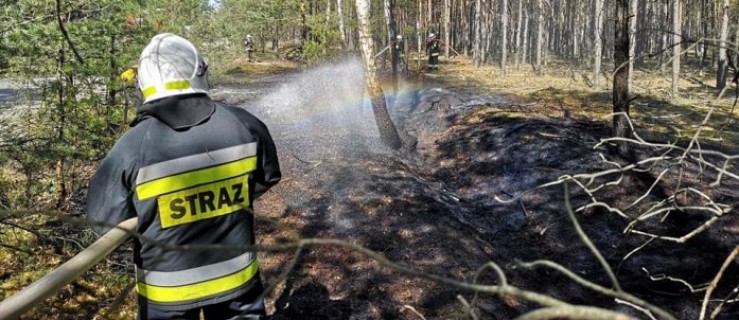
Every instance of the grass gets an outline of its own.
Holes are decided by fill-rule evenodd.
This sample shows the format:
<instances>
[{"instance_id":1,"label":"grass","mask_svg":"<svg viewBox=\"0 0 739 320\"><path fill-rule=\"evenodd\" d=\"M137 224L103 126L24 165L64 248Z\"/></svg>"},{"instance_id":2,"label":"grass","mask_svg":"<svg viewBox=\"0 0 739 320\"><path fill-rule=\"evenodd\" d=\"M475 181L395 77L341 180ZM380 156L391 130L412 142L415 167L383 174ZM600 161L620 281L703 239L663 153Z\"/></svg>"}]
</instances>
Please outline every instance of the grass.
<instances>
[{"instance_id":1,"label":"grass","mask_svg":"<svg viewBox=\"0 0 739 320\"><path fill-rule=\"evenodd\" d=\"M496 65L484 65L476 69L471 60L463 57L457 57L447 60L442 59L439 73L444 81L454 86L476 89L510 96L514 102L535 103L556 110L554 114L610 121L612 110L612 77L601 72L599 89L593 86L592 71L575 68L559 61L552 62L541 72L535 72L530 65L523 65L516 69L512 64L507 67L505 76L501 76L501 69ZM671 102L671 78L656 71L638 69L634 71L630 113L637 127L637 132L663 137L682 138L692 137L709 110L714 110L711 119L703 130L703 138L734 150L739 144L739 123L735 120L739 114L739 108L733 108L736 87L732 85L722 99L716 99L713 74L702 75L688 66L682 70L683 77L679 83L679 97ZM411 62L411 67L415 67L415 62Z\"/></svg>"},{"instance_id":2,"label":"grass","mask_svg":"<svg viewBox=\"0 0 739 320\"><path fill-rule=\"evenodd\" d=\"M18 217L4 216L0 230L0 255L0 300L6 299L50 272L71 258L94 240L92 234L84 227L82 219L70 219L66 217L56 217L52 215L28 213ZM123 269L110 258L100 263L91 270L85 273L78 279L23 315L22 319L40 319L63 318L91 319L108 311L99 306L109 306L132 279L129 271ZM135 296L128 296L119 312L114 312L103 319L135 319Z\"/></svg>"},{"instance_id":3,"label":"grass","mask_svg":"<svg viewBox=\"0 0 739 320\"><path fill-rule=\"evenodd\" d=\"M268 52L263 53L255 51L252 62L247 62L245 56L238 54L219 55L217 61L210 63L213 67L210 74L210 79L213 84L247 84L250 80L250 76L259 76L282 73L292 71L301 68L299 64L289 60L282 60L276 61L272 59L272 54Z\"/></svg>"}]
</instances>

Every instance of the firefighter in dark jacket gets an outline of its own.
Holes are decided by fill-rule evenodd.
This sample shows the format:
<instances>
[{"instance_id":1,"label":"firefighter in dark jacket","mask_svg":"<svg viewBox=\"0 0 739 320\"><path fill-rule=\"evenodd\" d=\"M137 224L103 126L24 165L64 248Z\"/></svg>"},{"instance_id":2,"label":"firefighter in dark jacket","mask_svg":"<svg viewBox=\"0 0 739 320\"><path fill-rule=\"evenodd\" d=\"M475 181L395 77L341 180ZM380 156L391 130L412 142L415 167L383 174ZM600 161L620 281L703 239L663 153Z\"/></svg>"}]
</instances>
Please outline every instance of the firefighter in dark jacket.
<instances>
[{"instance_id":1,"label":"firefighter in dark jacket","mask_svg":"<svg viewBox=\"0 0 739 320\"><path fill-rule=\"evenodd\" d=\"M434 33L430 33L426 44L426 48L428 55L428 71L432 72L438 70L439 58L440 51L441 47L441 42L439 38Z\"/></svg>"},{"instance_id":2,"label":"firefighter in dark jacket","mask_svg":"<svg viewBox=\"0 0 739 320\"><path fill-rule=\"evenodd\" d=\"M407 63L405 57L405 44L402 35L398 34L394 42L393 41L392 53L398 64L398 66L403 73L407 73Z\"/></svg>"},{"instance_id":3,"label":"firefighter in dark jacket","mask_svg":"<svg viewBox=\"0 0 739 320\"><path fill-rule=\"evenodd\" d=\"M244 44L247 62L251 62L252 61L253 43L251 36L252 35L246 35L245 39L244 40Z\"/></svg>"},{"instance_id":4,"label":"firefighter in dark jacket","mask_svg":"<svg viewBox=\"0 0 739 320\"><path fill-rule=\"evenodd\" d=\"M172 34L161 34L154 37L143 51L138 64L138 83L145 100L139 108L131 129L120 138L102 162L89 185L87 211L93 230L100 234L107 232L115 225L130 218L139 217L136 230L134 257L137 290L139 298L139 319L199 319L201 310L206 319L258 319L266 314L261 294L263 290L256 252L244 249L255 243L252 202L282 179L275 146L266 126L246 110L216 103L209 96L207 64L188 40ZM203 246L227 248L202 250Z\"/></svg>"}]
</instances>

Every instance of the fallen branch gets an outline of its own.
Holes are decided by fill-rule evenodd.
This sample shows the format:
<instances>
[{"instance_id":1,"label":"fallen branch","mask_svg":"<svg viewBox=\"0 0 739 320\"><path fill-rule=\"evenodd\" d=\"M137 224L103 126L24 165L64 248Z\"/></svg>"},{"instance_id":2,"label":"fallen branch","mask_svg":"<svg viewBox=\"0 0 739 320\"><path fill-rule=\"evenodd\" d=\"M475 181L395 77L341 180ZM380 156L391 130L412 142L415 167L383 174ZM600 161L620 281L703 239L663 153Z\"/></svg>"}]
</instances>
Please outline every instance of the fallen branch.
<instances>
[{"instance_id":1,"label":"fallen branch","mask_svg":"<svg viewBox=\"0 0 739 320\"><path fill-rule=\"evenodd\" d=\"M719 271L711 282L704 296L703 302L701 308L699 320L704 320L707 307L711 296L713 292L716 288L725 271L728 267L739 254L739 245L734 248L734 249L724 262L722 266Z\"/></svg>"},{"instance_id":2,"label":"fallen branch","mask_svg":"<svg viewBox=\"0 0 739 320\"><path fill-rule=\"evenodd\" d=\"M645 308L657 315L660 319L669 320L676 320L676 318L666 311L643 300L623 291L617 291L599 285L582 278L568 269L552 261L546 260L538 260L536 261L523 263L519 263L519 266L528 269L533 269L537 267L545 267L553 269L559 272L584 287L604 295L620 299Z\"/></svg>"},{"instance_id":3,"label":"fallen branch","mask_svg":"<svg viewBox=\"0 0 739 320\"><path fill-rule=\"evenodd\" d=\"M595 307L573 306L568 307L555 307L539 309L525 314L519 317L515 318L515 320L541 320L558 319L581 320L628 320L635 319L625 314Z\"/></svg>"},{"instance_id":4,"label":"fallen branch","mask_svg":"<svg viewBox=\"0 0 739 320\"><path fill-rule=\"evenodd\" d=\"M29 255L33 255L34 253L28 250L27 250L14 246L1 243L0 242L0 247L2 247L16 251L22 253Z\"/></svg>"},{"instance_id":5,"label":"fallen branch","mask_svg":"<svg viewBox=\"0 0 739 320\"><path fill-rule=\"evenodd\" d=\"M738 286L732 290L727 296L727 298L723 299L711 314L711 319L715 319L721 311L724 305L728 303L731 304L731 303L735 303L738 301L736 297L739 295L739 286ZM734 299L732 300L731 301L731 297L734 296Z\"/></svg>"},{"instance_id":6,"label":"fallen branch","mask_svg":"<svg viewBox=\"0 0 739 320\"><path fill-rule=\"evenodd\" d=\"M652 281L658 281L667 280L683 284L684 285L689 288L690 292L693 293L704 291L708 288L708 284L701 284L695 287L686 281L685 280L669 276L663 274L651 275L649 271L646 268L642 267L642 269Z\"/></svg>"},{"instance_id":7,"label":"fallen branch","mask_svg":"<svg viewBox=\"0 0 739 320\"><path fill-rule=\"evenodd\" d=\"M602 266L607 274L616 290L616 291L621 292L622 290L613 272L608 263L582 229L577 219L574 214L570 201L570 196L569 187L567 183L564 184L565 196L565 204L567 213L576 230L577 233L582 241L588 248Z\"/></svg>"}]
</instances>

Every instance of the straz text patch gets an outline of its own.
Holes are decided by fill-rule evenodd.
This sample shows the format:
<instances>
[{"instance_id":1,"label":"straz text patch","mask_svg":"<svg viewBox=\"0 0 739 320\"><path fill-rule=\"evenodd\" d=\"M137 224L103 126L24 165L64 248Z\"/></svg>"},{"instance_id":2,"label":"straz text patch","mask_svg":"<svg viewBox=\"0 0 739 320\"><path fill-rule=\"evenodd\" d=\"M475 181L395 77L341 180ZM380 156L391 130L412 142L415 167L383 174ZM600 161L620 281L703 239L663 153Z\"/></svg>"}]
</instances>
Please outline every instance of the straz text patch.
<instances>
[{"instance_id":1,"label":"straz text patch","mask_svg":"<svg viewBox=\"0 0 739 320\"><path fill-rule=\"evenodd\" d=\"M248 186L247 175L242 176L160 196L157 199L162 229L201 220L207 219L231 213L249 207L248 192Z\"/></svg>"}]
</instances>

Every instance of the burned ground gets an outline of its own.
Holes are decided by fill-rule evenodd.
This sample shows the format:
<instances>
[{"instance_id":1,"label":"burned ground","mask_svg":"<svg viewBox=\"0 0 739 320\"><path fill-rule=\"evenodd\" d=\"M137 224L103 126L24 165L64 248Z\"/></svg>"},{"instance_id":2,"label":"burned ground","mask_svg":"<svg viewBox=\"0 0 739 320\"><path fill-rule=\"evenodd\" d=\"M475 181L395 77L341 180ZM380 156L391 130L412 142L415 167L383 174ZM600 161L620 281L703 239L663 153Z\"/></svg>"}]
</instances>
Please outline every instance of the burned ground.
<instances>
[{"instance_id":1,"label":"burned ground","mask_svg":"<svg viewBox=\"0 0 739 320\"><path fill-rule=\"evenodd\" d=\"M390 151L379 144L370 124L352 122L368 118L361 103L353 105L354 111L331 109L341 95L362 95L356 91L344 92L358 83L324 83L316 87L315 77L328 80L344 71L333 68L305 78L294 85L297 94L266 97L223 94L220 100L239 103L264 119L275 135L284 172L283 181L257 203L258 236L262 244L272 245L302 238L336 238L369 248L396 262L416 270L471 283L480 267L493 260L502 267L513 286L543 293L574 304L595 305L644 318L641 312L587 290L551 269L525 270L517 262L549 259L561 264L584 278L609 288L611 284L604 270L580 240L566 214L563 185L537 189L538 185L579 173L593 173L615 167L600 156L624 165L626 160L610 155L607 149L593 147L612 132L607 121L571 116L565 108L553 108L547 103L456 87L430 78L405 82L408 90L390 91L391 113L400 129L412 139L410 150ZM739 200L737 180L725 179L719 187L707 187L717 174L690 162L679 165L662 162L638 172L627 172L619 183L599 190L593 196L615 208L625 208L655 185L645 199L625 212L626 218L597 206L576 213L580 223L616 273L623 289L673 313L679 319L697 319L704 292L691 293L686 286L676 282L650 280L649 275L665 274L695 284L709 283L739 239L739 220L733 210L705 231L683 244L657 240L634 253L648 238L623 232L640 211L671 196L679 184L699 186L717 202L735 205ZM475 296L469 292L397 272L351 250L327 246L305 248L289 277L268 296L268 307L274 319L415 319L464 318L466 308L459 297L472 304L480 319L509 319L535 308L534 304L512 297ZM674 210L661 221L648 220L638 225L641 230L680 237L713 216L704 212ZM262 254L263 277L269 285L287 267L294 252ZM724 298L739 280L736 263L727 270L714 296ZM573 207L587 204L592 198L570 183ZM680 205L706 204L692 194L672 199ZM635 147L634 155L640 160L660 153L653 148ZM718 318L734 319L739 313L736 306L728 306ZM488 270L477 281L493 285L499 280ZM273 89L261 82L264 91L285 91L284 81ZM322 114L318 117L303 112L306 105ZM595 181L615 180L619 175L608 175ZM494 200L512 198L524 194L517 200L507 203Z\"/></svg>"}]
</instances>

